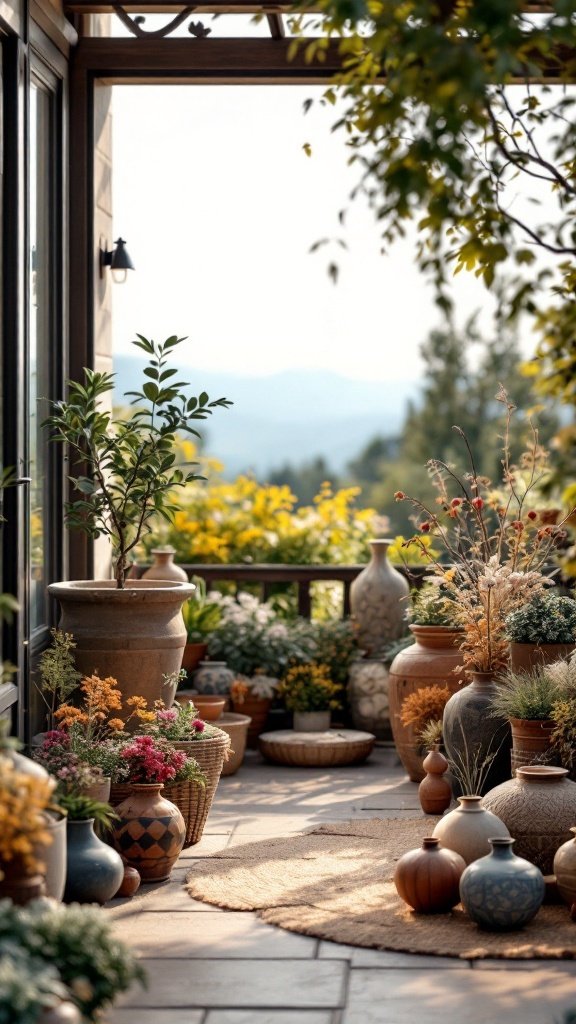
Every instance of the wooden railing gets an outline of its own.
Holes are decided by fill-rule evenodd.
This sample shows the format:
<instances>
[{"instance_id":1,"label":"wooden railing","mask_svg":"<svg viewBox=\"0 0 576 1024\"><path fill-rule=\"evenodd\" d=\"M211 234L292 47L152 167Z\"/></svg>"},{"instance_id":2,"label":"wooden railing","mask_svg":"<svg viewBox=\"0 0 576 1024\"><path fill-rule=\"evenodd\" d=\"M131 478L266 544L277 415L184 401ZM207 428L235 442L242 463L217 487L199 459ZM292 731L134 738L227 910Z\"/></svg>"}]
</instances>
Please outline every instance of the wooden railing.
<instances>
[{"instance_id":1,"label":"wooden railing","mask_svg":"<svg viewBox=\"0 0 576 1024\"><path fill-rule=\"evenodd\" d=\"M298 614L309 619L311 616L312 606L311 583L318 581L335 581L343 584L342 618L350 614L350 585L365 566L361 564L337 565L245 564L179 564L191 576L195 575L201 577L206 583L208 589L217 589L219 582L233 583L238 593L246 584L259 586L261 600L267 600L271 594L274 584L291 584L297 588L297 602ZM420 567L411 567L409 573L403 566L396 566L401 573L409 578L411 585L419 587L426 570ZM144 570L143 566L139 574Z\"/></svg>"}]
</instances>

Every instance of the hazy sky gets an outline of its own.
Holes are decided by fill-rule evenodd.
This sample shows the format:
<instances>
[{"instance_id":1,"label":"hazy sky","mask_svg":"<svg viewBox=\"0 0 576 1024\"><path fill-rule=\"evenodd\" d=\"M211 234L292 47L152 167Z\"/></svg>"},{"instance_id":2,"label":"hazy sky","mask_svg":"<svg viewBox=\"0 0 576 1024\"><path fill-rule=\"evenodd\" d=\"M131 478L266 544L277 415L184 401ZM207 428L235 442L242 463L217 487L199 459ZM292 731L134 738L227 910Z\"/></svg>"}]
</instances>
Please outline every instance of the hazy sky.
<instances>
[{"instance_id":1,"label":"hazy sky","mask_svg":"<svg viewBox=\"0 0 576 1024\"><path fill-rule=\"evenodd\" d=\"M290 86L191 86L121 87L114 92L114 238L122 235L137 269L125 286L113 286L115 350L127 351L135 331L161 339L174 332L191 337L189 361L198 367L262 375L290 367L326 367L351 377L387 380L414 378L422 372L417 349L431 328L441 323L430 288L414 267L413 245L407 240L382 257L377 227L371 213L358 201L350 207L345 235L349 251L326 247L310 255L310 246L320 238L339 235L338 211L346 206L358 172L348 166L344 135L330 132L335 110L316 105L306 117L302 112L303 101L321 89ZM471 276L459 275L456 294L461 322L477 307L489 308L485 290ZM333 256L340 262L340 280L335 286L327 276L327 265ZM306 142L313 146L310 159L302 148Z\"/></svg>"}]
</instances>

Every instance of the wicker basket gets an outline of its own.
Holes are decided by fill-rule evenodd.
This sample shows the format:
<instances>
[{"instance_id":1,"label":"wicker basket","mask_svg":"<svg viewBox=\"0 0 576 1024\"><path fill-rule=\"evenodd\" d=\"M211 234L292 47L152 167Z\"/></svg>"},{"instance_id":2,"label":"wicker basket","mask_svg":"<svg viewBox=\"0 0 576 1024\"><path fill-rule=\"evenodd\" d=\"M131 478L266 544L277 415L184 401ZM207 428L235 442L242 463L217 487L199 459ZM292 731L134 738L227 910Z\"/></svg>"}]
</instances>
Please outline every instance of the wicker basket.
<instances>
[{"instance_id":1,"label":"wicker basket","mask_svg":"<svg viewBox=\"0 0 576 1024\"><path fill-rule=\"evenodd\" d=\"M230 736L220 731L217 736L205 740L174 742L173 746L195 758L206 775L206 785L202 786L192 781L188 781L165 784L163 794L178 807L184 818L186 825L186 835L184 849L200 841L230 745ZM130 784L112 784L110 802L114 807L130 795L131 788Z\"/></svg>"}]
</instances>

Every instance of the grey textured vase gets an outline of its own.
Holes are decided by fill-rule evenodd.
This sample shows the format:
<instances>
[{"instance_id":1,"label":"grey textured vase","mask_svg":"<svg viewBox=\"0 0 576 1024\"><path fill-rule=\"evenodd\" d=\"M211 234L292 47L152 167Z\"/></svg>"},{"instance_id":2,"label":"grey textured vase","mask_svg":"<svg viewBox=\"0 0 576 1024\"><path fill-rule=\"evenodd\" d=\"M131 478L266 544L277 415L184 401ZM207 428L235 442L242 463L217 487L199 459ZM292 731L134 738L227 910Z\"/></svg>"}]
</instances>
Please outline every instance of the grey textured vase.
<instances>
[{"instance_id":1,"label":"grey textured vase","mask_svg":"<svg viewBox=\"0 0 576 1024\"><path fill-rule=\"evenodd\" d=\"M370 540L372 551L371 561L352 583L350 591L351 610L357 633L358 645L367 656L374 658L379 657L389 641L400 638L405 633L405 621L409 588L407 580L388 562L387 551L392 541L383 539Z\"/></svg>"},{"instance_id":2,"label":"grey textured vase","mask_svg":"<svg viewBox=\"0 0 576 1024\"><path fill-rule=\"evenodd\" d=\"M460 896L463 905L472 920L485 929L503 931L521 928L533 918L543 902L545 891L545 883L542 873L532 863L514 854L512 849L515 839L495 838L489 841L492 847L490 854L477 860L466 868L460 879Z\"/></svg>"},{"instance_id":3,"label":"grey textured vase","mask_svg":"<svg viewBox=\"0 0 576 1024\"><path fill-rule=\"evenodd\" d=\"M495 788L484 797L483 805L501 818L515 838L517 853L538 866L544 875L552 874L554 856L559 847L571 838L571 827L576 823L576 783L566 779L567 769L545 766L528 766L517 769L516 778Z\"/></svg>"},{"instance_id":4,"label":"grey textured vase","mask_svg":"<svg viewBox=\"0 0 576 1024\"><path fill-rule=\"evenodd\" d=\"M491 716L492 700L498 689L491 673L471 673L471 682L455 693L445 705L443 720L443 738L447 757L456 767L453 789L455 796L462 792L458 769L475 772L486 763L487 758L492 758L490 765L483 774L481 784L476 779L471 791L482 795L510 778L511 772L511 732L509 723Z\"/></svg>"}]
</instances>

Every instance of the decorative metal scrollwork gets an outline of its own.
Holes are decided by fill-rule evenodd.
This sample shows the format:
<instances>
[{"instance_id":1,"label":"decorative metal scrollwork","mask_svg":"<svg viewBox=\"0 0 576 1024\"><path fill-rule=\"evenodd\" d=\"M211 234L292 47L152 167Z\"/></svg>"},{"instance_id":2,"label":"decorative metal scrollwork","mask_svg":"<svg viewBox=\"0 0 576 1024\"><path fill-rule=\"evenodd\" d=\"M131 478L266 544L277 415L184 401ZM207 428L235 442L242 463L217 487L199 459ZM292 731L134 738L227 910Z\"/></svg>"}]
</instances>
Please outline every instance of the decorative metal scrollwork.
<instances>
[{"instance_id":1,"label":"decorative metal scrollwork","mask_svg":"<svg viewBox=\"0 0 576 1024\"><path fill-rule=\"evenodd\" d=\"M142 27L146 20L144 16L140 15L132 17L121 7L115 7L114 11L116 15L129 31L136 37L149 39L160 38L165 38L172 33L190 17L197 8L193 6L187 6L166 25L156 30L147 30ZM188 30L195 38L205 38L211 33L211 29L204 26L201 21L189 23Z\"/></svg>"}]
</instances>

